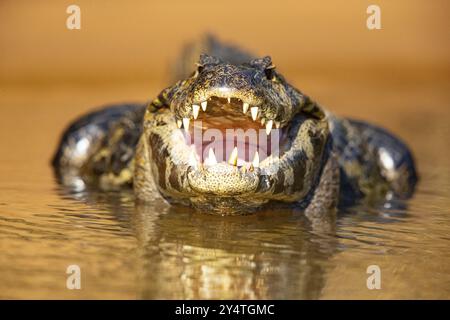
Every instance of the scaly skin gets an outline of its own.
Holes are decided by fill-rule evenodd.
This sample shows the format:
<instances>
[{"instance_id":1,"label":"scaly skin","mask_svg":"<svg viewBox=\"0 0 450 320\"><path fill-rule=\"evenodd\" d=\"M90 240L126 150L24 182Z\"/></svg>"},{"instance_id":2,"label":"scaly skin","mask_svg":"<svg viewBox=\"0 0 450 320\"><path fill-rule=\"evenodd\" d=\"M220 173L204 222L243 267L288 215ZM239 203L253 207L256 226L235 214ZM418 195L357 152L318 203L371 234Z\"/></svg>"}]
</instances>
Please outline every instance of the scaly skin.
<instances>
[{"instance_id":1,"label":"scaly skin","mask_svg":"<svg viewBox=\"0 0 450 320\"><path fill-rule=\"evenodd\" d=\"M182 63L177 66L176 74L184 78L164 90L146 107L137 105L133 107L111 107L78 121L66 132L53 163L63 182L70 184L74 181L98 185L104 189L133 185L137 200L148 201L160 195L170 202L194 207L202 211L227 215L249 213L264 206L291 205L304 208L307 216L315 219L330 215L338 204L350 204L360 200L371 202L398 197L405 198L411 196L417 179L411 154L402 143L384 130L359 122L335 117L291 85L276 70L269 57L255 59L236 48L222 45L213 39L207 39L203 45L185 50L182 61L186 61L198 51L203 51L194 71L187 75L188 68ZM198 116L202 122L202 130L212 127L223 130L237 123L245 129L259 126L274 136L274 129L280 134L280 153L271 155L249 167L245 164L236 165L236 159L215 164L203 163L185 140L186 132L193 134L192 124ZM88 147L80 151L78 145L82 139L89 142Z\"/></svg>"}]
</instances>

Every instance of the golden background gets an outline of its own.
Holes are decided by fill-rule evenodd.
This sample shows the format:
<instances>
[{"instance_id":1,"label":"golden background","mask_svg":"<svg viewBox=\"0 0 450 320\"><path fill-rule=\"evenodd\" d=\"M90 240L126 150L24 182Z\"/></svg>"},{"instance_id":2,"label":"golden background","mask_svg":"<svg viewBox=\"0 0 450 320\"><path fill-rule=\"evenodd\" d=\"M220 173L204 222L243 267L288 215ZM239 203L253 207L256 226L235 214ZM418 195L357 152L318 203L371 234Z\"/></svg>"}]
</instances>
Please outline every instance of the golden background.
<instances>
[{"instance_id":1,"label":"golden background","mask_svg":"<svg viewBox=\"0 0 450 320\"><path fill-rule=\"evenodd\" d=\"M209 32L261 55L270 54L279 69L294 85L333 112L378 123L402 137L411 147L416 157L421 175L421 196L414 200L413 207L422 205L428 199L428 207L444 214L450 206L449 198L442 195L437 203L428 195L449 190L448 144L450 105L450 54L448 13L450 4L447 0L400 0L260 1L120 1L90 0L56 1L25 1L1 0L0 5L0 174L0 204L11 204L9 215L26 220L30 217L27 210L45 213L53 202L68 205L54 194L55 185L49 163L62 131L74 117L105 103L128 101L144 101L152 98L167 84L169 67L182 45ZM448 257L441 254L448 249L445 241L436 242L432 235L449 234L445 223L436 224L432 214L425 212L418 217L417 234L411 235L411 240L421 253L413 251L382 258L385 275L391 279L381 291L369 291L364 287L355 290L355 283L363 281L367 275L346 273L348 265L362 271L374 256L369 253L345 251L332 257L338 271L328 275L322 298L447 297L440 277L433 276L433 272L448 274ZM0 241L0 251L31 256L37 252L54 252L55 248L47 248L39 241L22 242ZM51 297L55 291L30 291L28 286L14 287L23 280L14 278L4 281L5 294L14 297ZM382 30L368 30L366 26L367 8L371 4L380 5ZM66 29L67 8L72 3L81 7L81 30ZM48 278L28 277L29 286L55 281L52 273ZM0 268L9 271L12 267L6 257L0 255ZM87 297L104 297L109 293L105 290L98 293L84 292ZM121 292L111 297L133 297L133 292ZM33 262L25 258L20 265L25 271ZM127 284L134 280L132 273L121 275ZM73 297L69 291L61 289L59 296ZM58 270L65 266L66 260L58 262ZM436 287L442 289L433 296ZM411 290L412 277L416 282ZM110 281L99 276L100 281Z\"/></svg>"},{"instance_id":2,"label":"golden background","mask_svg":"<svg viewBox=\"0 0 450 320\"><path fill-rule=\"evenodd\" d=\"M382 69L396 73L405 69L421 72L442 73L448 74L450 53L448 12L450 8L449 2L445 0L426 1L422 0L370 1L353 0L303 1L159 1L135 1L131 2L104 0L54 1L4 1L0 2L0 33L1 45L0 60L1 78L3 82L119 81L163 79L166 67L183 43L197 38L205 32L212 32L225 40L230 40L261 55L270 54L276 63L291 74L295 72L324 72L324 77L335 72L347 72L355 70L365 70L377 73ZM368 30L366 26L366 10L369 4L378 4L381 9L382 30ZM71 3L81 7L81 30L67 30L66 25L66 9Z\"/></svg>"}]
</instances>

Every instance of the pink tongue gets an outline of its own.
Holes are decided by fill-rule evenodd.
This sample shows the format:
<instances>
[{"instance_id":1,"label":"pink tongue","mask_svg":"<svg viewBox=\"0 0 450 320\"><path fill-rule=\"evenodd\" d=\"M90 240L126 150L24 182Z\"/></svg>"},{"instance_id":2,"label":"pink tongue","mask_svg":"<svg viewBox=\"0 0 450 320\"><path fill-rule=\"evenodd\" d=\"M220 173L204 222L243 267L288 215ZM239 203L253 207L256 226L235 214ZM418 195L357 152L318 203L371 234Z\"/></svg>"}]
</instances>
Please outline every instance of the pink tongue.
<instances>
[{"instance_id":1,"label":"pink tongue","mask_svg":"<svg viewBox=\"0 0 450 320\"><path fill-rule=\"evenodd\" d=\"M238 153L238 166L243 166L245 162L250 163L253 161L256 151L258 151L259 160L262 161L270 155L278 150L277 144L273 145L273 141L269 138L265 141L250 141L235 137L235 139L217 140L209 140L203 141L202 138L196 140L194 136L185 135L185 142L189 145L194 145L197 154L200 160L203 162L208 158L209 150L213 149L217 162L228 162L229 158L235 147L237 147Z\"/></svg>"},{"instance_id":2,"label":"pink tongue","mask_svg":"<svg viewBox=\"0 0 450 320\"><path fill-rule=\"evenodd\" d=\"M238 166L242 166L246 162L252 162L256 151L258 151L260 162L267 157L267 153L266 149L261 146L259 148L256 144L233 143L233 141L224 141L216 142L212 141L214 142L195 143L195 149L201 160L204 161L208 157L209 151L212 148L214 152L217 162L227 162L234 148L237 147L238 153Z\"/></svg>"},{"instance_id":3,"label":"pink tongue","mask_svg":"<svg viewBox=\"0 0 450 320\"><path fill-rule=\"evenodd\" d=\"M196 145L196 149L198 153L203 151L203 160L208 156L209 150L211 147L214 151L218 163L219 162L227 162L234 148L237 147L238 153L238 166L242 165L246 162L252 162L254 156L256 151L258 151L258 154L264 155L265 159L267 151L261 147L258 148L258 146L254 144L243 143L241 142L237 143L233 141L223 141L222 143L210 142L205 143L201 146Z\"/></svg>"}]
</instances>

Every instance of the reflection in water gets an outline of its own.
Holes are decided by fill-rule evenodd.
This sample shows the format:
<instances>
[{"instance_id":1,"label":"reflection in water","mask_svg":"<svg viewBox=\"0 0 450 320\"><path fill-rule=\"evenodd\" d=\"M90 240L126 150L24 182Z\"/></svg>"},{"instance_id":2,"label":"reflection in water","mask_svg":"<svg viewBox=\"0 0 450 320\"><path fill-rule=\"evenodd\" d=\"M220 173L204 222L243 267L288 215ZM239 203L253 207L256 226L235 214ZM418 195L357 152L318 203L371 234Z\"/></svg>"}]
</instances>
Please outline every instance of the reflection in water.
<instances>
[{"instance_id":1,"label":"reflection in water","mask_svg":"<svg viewBox=\"0 0 450 320\"><path fill-rule=\"evenodd\" d=\"M150 299L160 298L215 299L260 299L281 298L314 299L319 298L324 282L326 263L335 250L337 244L333 229L315 231L314 227L301 213L290 210L279 210L275 212L262 212L257 215L224 217L201 214L184 207L172 207L160 200L144 205L133 205L131 194L104 194L94 191L72 194L83 201L108 208L113 216L120 217L125 211L132 210L132 224L138 243L138 278L140 297Z\"/></svg>"},{"instance_id":2,"label":"reflection in water","mask_svg":"<svg viewBox=\"0 0 450 320\"><path fill-rule=\"evenodd\" d=\"M23 220L29 228L24 236L37 235L46 227L48 235L27 241L32 251L42 240L59 249L40 253L36 260L45 266L29 284L24 284L23 289L30 296L40 296L38 291L59 292L57 296L105 298L109 294L113 297L156 299L306 299L350 297L373 297L365 286L367 265L381 264L384 279L382 297L409 297L445 297L448 289L437 274L436 281L423 277L425 267L435 271L447 266L448 257L441 255L438 260L428 262L429 257L448 245L438 239L446 232L445 219L441 230L434 226L434 235L423 234L428 227L416 217L412 217L404 202L389 202L382 208L353 207L339 213L337 221L321 224L316 221L311 222L300 212L290 209L261 212L255 215L223 217L196 213L188 208L170 206L159 198L145 205L135 204L132 191L99 192L94 190L80 191L75 187L70 190L59 185L55 190L60 199L59 204L50 206L58 213L50 215L41 214L27 217ZM65 282L54 275L61 271L47 267L62 264L63 268L72 262L81 263L83 272L88 272L81 295L71 295L60 285ZM17 256L17 250L5 248L11 266L5 269L6 263L0 261L7 277L21 279L20 270L10 267L23 260L27 269L36 253L25 250ZM415 286L425 288L418 293L402 284L411 282L411 278L423 283ZM13 231L12 222L2 219L0 226ZM5 236L12 244L15 237L10 234ZM427 202L423 200L421 210L425 210ZM418 256L425 260L425 265L421 264ZM39 286L30 285L40 279ZM16 293L10 297L24 296ZM413 218L414 223L407 223Z\"/></svg>"},{"instance_id":3,"label":"reflection in water","mask_svg":"<svg viewBox=\"0 0 450 320\"><path fill-rule=\"evenodd\" d=\"M138 234L143 256L142 292L144 298L187 298L191 299L208 298L214 299L223 298L256 299L281 298L318 298L323 285L323 264L332 253L336 238L326 235L309 237L303 221L293 216L288 212L281 212L264 215L226 219L181 211L169 207L163 214L155 214L152 207L138 207L136 211Z\"/></svg>"}]
</instances>

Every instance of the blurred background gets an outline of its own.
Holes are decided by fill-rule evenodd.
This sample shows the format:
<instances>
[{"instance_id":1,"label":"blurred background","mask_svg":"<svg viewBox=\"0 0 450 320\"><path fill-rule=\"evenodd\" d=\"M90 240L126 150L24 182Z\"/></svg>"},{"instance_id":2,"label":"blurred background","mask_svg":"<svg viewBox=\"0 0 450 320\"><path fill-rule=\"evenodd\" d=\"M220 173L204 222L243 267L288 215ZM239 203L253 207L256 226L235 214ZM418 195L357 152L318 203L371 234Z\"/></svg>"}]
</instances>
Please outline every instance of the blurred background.
<instances>
[{"instance_id":1,"label":"blurred background","mask_svg":"<svg viewBox=\"0 0 450 320\"><path fill-rule=\"evenodd\" d=\"M359 70L378 74L381 70L393 76L406 69L412 72L428 72L434 75L448 74L450 50L448 12L450 5L447 0L425 1L421 0L371 1L358 0L300 1L281 1L274 3L255 1L181 1L145 1L139 0L128 3L121 1L101 0L53 1L43 0L38 2L3 0L0 5L1 80L9 83L78 82L83 83L89 81L103 82L148 81L164 79L167 64L176 57L177 51L185 42L194 40L206 31L211 32L226 40L232 41L260 55L271 54L276 62L287 74L304 73L325 73L322 77L338 72L346 73ZM368 30L366 26L366 9L371 4L377 4L381 9L382 30ZM71 4L77 4L81 10L81 30L68 30L65 23L68 16L65 9Z\"/></svg>"},{"instance_id":2,"label":"blurred background","mask_svg":"<svg viewBox=\"0 0 450 320\"><path fill-rule=\"evenodd\" d=\"M70 259L89 266L89 290L81 292L83 297L136 297L134 267L141 261L134 256L135 240L131 227L124 228L94 201L92 210L59 195L49 163L62 131L75 117L106 103L150 100L170 83L168 71L183 44L198 39L207 32L260 55L271 55L276 66L292 84L336 114L363 119L382 125L401 137L413 150L421 177L420 190L412 203L411 224L393 225L387 236L373 237L374 230L381 230L377 221L363 229L354 227L352 222L340 229L341 247L352 248L360 237L364 246L368 240L375 239L369 250L346 250L329 259L336 272L327 274L321 298L448 298L448 223L450 179L448 138L450 133L450 85L449 0L406 0L246 1L195 1L42 0L38 1L0 0L0 177L0 252L0 287L3 297L80 297L65 289L65 268ZM381 262L387 283L381 291L368 291L364 285L359 287L354 283L365 283L367 264ZM370 30L366 27L367 7L376 3L381 9L381 30ZM81 10L81 30L66 29L67 6L77 4ZM124 232L117 235L108 229L111 225ZM88 212L72 222L69 211L76 215ZM258 248L249 247L249 255ZM110 284L111 277L120 284ZM180 226L186 224L181 215Z\"/></svg>"},{"instance_id":3,"label":"blurred background","mask_svg":"<svg viewBox=\"0 0 450 320\"><path fill-rule=\"evenodd\" d=\"M381 9L381 30L370 30L366 27L367 7L375 2L362 0L304 1L279 1L275 3L256 1L136 1L130 2L105 0L51 1L23 1L1 0L0 5L0 119L1 144L15 149L16 143L7 137L16 135L37 121L42 126L33 138L40 140L23 142L31 145L5 156L14 158L33 155L38 151L47 162L57 142L59 133L73 117L104 103L126 101L145 101L155 96L169 81L168 71L180 48L187 42L194 41L207 32L239 45L258 55L271 55L279 70L300 89L336 113L382 122L395 131L402 133L401 126L410 123L405 112L444 112L448 115L450 54L448 11L450 4L447 0L428 1L418 0L375 1ZM81 10L81 30L66 29L67 6L77 4ZM394 115L385 117L394 110L399 110ZM27 111L27 119L22 118Z\"/></svg>"}]
</instances>

